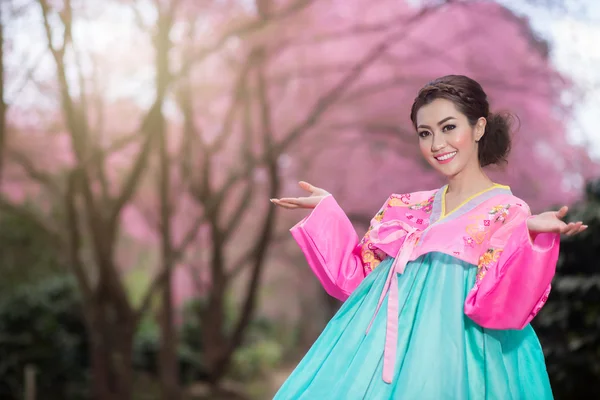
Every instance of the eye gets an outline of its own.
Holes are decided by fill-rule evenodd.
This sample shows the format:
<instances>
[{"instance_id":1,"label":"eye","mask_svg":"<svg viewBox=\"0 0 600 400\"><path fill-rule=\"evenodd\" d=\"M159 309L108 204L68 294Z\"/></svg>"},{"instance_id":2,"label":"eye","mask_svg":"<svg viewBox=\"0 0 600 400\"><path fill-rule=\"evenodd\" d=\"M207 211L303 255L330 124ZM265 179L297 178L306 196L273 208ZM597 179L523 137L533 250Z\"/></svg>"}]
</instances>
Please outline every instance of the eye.
<instances>
[{"instance_id":1,"label":"eye","mask_svg":"<svg viewBox=\"0 0 600 400\"><path fill-rule=\"evenodd\" d=\"M442 130L444 132L451 131L449 130L453 130L457 127L455 125L451 124L444 126Z\"/></svg>"},{"instance_id":2,"label":"eye","mask_svg":"<svg viewBox=\"0 0 600 400\"><path fill-rule=\"evenodd\" d=\"M421 131L417 133L420 138L424 138L430 135L430 132L428 131Z\"/></svg>"}]
</instances>

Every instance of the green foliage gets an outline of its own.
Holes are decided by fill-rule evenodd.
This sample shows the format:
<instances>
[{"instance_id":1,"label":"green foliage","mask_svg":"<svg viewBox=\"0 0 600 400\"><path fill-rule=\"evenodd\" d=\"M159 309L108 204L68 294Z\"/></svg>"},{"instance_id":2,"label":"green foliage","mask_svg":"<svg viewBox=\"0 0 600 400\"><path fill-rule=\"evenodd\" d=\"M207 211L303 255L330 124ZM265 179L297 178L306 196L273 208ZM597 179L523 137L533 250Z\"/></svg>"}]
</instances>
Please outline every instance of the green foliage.
<instances>
[{"instance_id":1,"label":"green foliage","mask_svg":"<svg viewBox=\"0 0 600 400\"><path fill-rule=\"evenodd\" d=\"M47 235L32 221L17 214L5 213L0 213L0 277L0 293L5 295L21 285L38 282L65 271L60 263L58 250Z\"/></svg>"},{"instance_id":2,"label":"green foliage","mask_svg":"<svg viewBox=\"0 0 600 400\"><path fill-rule=\"evenodd\" d=\"M279 365L282 359L283 351L281 344L273 340L266 339L241 348L234 354L233 366L231 374L235 379L242 381L249 381L256 378L265 376Z\"/></svg>"},{"instance_id":3,"label":"green foliage","mask_svg":"<svg viewBox=\"0 0 600 400\"><path fill-rule=\"evenodd\" d=\"M280 363L283 357L283 349L280 343L278 325L271 320L264 318L255 318L249 325L245 334L245 341L236 352L234 356L230 376L235 379L245 381L261 377ZM202 360L203 347L200 315L204 305L202 300L196 300L189 303L184 312L183 324L181 328L181 343L179 351L184 381L202 380L207 374ZM226 308L225 323L226 329L231 329L237 315L237 310L233 302L229 302Z\"/></svg>"},{"instance_id":4,"label":"green foliage","mask_svg":"<svg viewBox=\"0 0 600 400\"><path fill-rule=\"evenodd\" d=\"M26 365L33 365L37 371L37 392L43 394L44 399L52 400L75 399L84 398L88 380L88 366L87 339L79 297L73 280L62 277L56 277L35 285L23 286L4 297L0 304L0 398L9 400L22 398L24 380L23 375Z\"/></svg>"},{"instance_id":5,"label":"green foliage","mask_svg":"<svg viewBox=\"0 0 600 400\"><path fill-rule=\"evenodd\" d=\"M24 370L28 364L36 367L37 373L37 391L44 394L44 400L74 400L88 398L90 367L88 356L88 343L81 303L76 284L71 278L56 276L35 284L24 285L4 296L0 304L0 400L22 399L24 380ZM274 323L265 319L253 321L248 330L247 340L235 355L231 377L241 380L248 380L262 376L280 362L282 353L281 345L276 337L278 331ZM185 310L181 326L178 358L183 384L206 380L208 375L203 363L203 344L201 338L199 311L202 306L202 301L193 301ZM149 316L141 322L134 342L133 359L135 370L156 377L159 345L159 332L153 317ZM234 315L228 311L227 316L231 323Z\"/></svg>"},{"instance_id":6,"label":"green foliage","mask_svg":"<svg viewBox=\"0 0 600 400\"><path fill-rule=\"evenodd\" d=\"M585 202L570 211L568 220L583 220L590 227L578 236L563 238L561 245L561 251L556 278L553 284L553 289L547 304L534 321L535 326L545 351L548 369L556 399L583 399L600 398L600 207L600 180L588 185Z\"/></svg>"}]
</instances>

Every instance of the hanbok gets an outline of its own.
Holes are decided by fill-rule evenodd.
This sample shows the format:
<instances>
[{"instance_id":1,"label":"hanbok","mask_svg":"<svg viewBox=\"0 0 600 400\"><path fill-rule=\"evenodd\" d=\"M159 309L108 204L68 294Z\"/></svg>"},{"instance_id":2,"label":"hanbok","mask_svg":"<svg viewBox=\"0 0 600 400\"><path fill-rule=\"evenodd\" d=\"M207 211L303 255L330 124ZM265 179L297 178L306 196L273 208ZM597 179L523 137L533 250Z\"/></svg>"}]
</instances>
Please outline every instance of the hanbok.
<instances>
[{"instance_id":1,"label":"hanbok","mask_svg":"<svg viewBox=\"0 0 600 400\"><path fill-rule=\"evenodd\" d=\"M323 199L311 213L290 230L327 293L345 302L276 395L276 400L365 399L450 400L544 400L553 398L542 349L530 322L546 302L555 271L560 239L558 234L545 233L531 235L525 223L531 214L526 203L513 195L507 186L496 185L468 199L454 210L447 210L445 204L446 186L438 190L390 196L371 222L369 230L360 241L348 218L331 195Z\"/></svg>"}]
</instances>

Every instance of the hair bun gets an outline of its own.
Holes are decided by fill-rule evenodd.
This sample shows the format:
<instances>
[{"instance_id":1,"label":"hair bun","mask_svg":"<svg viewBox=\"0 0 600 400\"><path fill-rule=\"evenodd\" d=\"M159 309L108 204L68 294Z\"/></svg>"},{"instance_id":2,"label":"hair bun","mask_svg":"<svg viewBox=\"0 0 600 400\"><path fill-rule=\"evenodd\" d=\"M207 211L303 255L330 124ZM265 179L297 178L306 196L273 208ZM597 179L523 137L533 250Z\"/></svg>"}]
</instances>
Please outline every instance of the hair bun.
<instances>
[{"instance_id":1,"label":"hair bun","mask_svg":"<svg viewBox=\"0 0 600 400\"><path fill-rule=\"evenodd\" d=\"M485 132L479 142L478 153L480 164L483 167L493 164L501 164L507 162L507 157L510 152L511 146L511 139L510 135L512 123L515 118L509 113L492 113L490 112L486 118L486 122Z\"/></svg>"}]
</instances>

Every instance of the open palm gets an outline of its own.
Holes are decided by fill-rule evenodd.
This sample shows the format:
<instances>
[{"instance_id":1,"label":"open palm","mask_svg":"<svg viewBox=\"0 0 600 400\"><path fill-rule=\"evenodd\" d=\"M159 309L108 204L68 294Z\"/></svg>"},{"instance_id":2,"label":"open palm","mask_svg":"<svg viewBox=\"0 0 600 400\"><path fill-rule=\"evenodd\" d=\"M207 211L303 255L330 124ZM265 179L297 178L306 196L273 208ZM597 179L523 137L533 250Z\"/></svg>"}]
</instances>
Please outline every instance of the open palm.
<instances>
[{"instance_id":1,"label":"open palm","mask_svg":"<svg viewBox=\"0 0 600 400\"><path fill-rule=\"evenodd\" d=\"M530 232L541 233L558 233L570 236L581 232L587 229L587 225L583 225L582 221L566 223L562 220L566 215L569 207L564 206L558 211L550 211L539 214L532 217L527 221L527 225Z\"/></svg>"},{"instance_id":2,"label":"open palm","mask_svg":"<svg viewBox=\"0 0 600 400\"><path fill-rule=\"evenodd\" d=\"M306 208L311 209L316 207L323 198L327 197L330 193L323 189L314 186L306 182L299 182L299 186L306 191L310 193L310 196L306 197L287 198L275 199L270 199L271 202L281 207L288 209Z\"/></svg>"}]
</instances>

